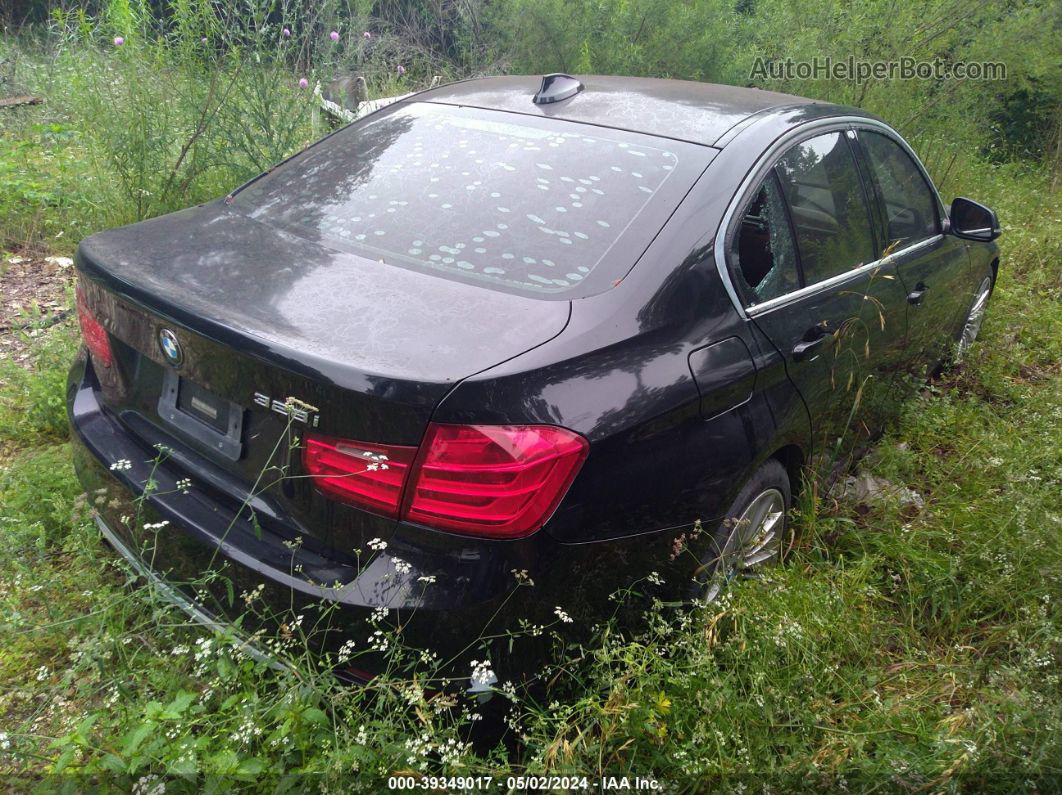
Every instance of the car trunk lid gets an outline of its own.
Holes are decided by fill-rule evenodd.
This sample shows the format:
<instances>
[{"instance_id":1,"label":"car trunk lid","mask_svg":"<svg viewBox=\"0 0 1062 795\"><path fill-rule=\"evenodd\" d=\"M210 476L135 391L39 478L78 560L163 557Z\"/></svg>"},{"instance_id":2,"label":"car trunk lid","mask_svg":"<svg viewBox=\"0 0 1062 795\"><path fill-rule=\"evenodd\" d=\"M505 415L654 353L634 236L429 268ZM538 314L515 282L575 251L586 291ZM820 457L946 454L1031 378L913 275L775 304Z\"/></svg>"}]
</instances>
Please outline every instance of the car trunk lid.
<instances>
[{"instance_id":1,"label":"car trunk lid","mask_svg":"<svg viewBox=\"0 0 1062 795\"><path fill-rule=\"evenodd\" d=\"M365 512L328 504L304 479L288 477L300 472L294 437L311 430L343 438L396 445L418 445L435 406L457 381L525 352L559 334L567 323L570 304L492 291L336 251L265 226L216 203L92 236L82 243L77 258L87 304L107 330L115 353L112 367L97 368L105 405L146 443L175 446L187 460L198 459L212 482L231 495L265 493L276 502L276 515L291 514L312 532L346 548L360 535L380 533L380 522L357 516ZM161 335L172 335L182 353L177 367L168 356Z\"/></svg>"}]
</instances>

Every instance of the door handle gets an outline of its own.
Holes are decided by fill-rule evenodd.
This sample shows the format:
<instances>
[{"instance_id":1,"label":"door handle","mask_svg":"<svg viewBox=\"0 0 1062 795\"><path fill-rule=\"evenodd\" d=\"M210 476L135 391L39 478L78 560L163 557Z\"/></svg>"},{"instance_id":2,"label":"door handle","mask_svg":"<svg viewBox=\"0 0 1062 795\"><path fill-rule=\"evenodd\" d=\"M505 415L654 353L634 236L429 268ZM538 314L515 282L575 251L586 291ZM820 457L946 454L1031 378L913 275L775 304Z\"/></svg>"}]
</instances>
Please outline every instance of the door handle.
<instances>
[{"instance_id":1,"label":"door handle","mask_svg":"<svg viewBox=\"0 0 1062 795\"><path fill-rule=\"evenodd\" d=\"M820 323L808 330L805 334L803 339L793 348L792 353L794 361L801 361L808 357L808 355L820 347L826 340L830 336L830 332L824 323Z\"/></svg>"},{"instance_id":2,"label":"door handle","mask_svg":"<svg viewBox=\"0 0 1062 795\"><path fill-rule=\"evenodd\" d=\"M917 305L922 303L923 298L928 290L928 288L925 284L920 282L916 286L915 290L909 293L907 297L908 304Z\"/></svg>"}]
</instances>

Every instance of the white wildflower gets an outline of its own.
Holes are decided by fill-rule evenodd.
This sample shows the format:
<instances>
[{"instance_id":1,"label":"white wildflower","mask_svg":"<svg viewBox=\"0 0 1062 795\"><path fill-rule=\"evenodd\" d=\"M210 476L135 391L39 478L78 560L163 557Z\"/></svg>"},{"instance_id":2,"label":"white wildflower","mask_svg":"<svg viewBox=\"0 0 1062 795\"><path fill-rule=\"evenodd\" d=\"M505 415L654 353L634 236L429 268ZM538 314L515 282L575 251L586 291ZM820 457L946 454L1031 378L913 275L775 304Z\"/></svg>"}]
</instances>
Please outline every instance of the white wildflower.
<instances>
[{"instance_id":1,"label":"white wildflower","mask_svg":"<svg viewBox=\"0 0 1062 795\"><path fill-rule=\"evenodd\" d=\"M368 543L369 548L375 551L384 551L387 547L387 543L381 539L377 537L370 540Z\"/></svg>"},{"instance_id":2,"label":"white wildflower","mask_svg":"<svg viewBox=\"0 0 1062 795\"><path fill-rule=\"evenodd\" d=\"M566 623L573 623L573 619L559 606L556 606L554 612L555 614L561 622Z\"/></svg>"},{"instance_id":3,"label":"white wildflower","mask_svg":"<svg viewBox=\"0 0 1062 795\"><path fill-rule=\"evenodd\" d=\"M485 661L481 662L474 660L471 663L472 670L471 679L471 685L475 687L492 685L498 680L492 669L489 661Z\"/></svg>"},{"instance_id":4,"label":"white wildflower","mask_svg":"<svg viewBox=\"0 0 1062 795\"><path fill-rule=\"evenodd\" d=\"M354 640L348 639L340 648L338 654L338 662L343 663L348 662L353 654L356 645Z\"/></svg>"}]
</instances>

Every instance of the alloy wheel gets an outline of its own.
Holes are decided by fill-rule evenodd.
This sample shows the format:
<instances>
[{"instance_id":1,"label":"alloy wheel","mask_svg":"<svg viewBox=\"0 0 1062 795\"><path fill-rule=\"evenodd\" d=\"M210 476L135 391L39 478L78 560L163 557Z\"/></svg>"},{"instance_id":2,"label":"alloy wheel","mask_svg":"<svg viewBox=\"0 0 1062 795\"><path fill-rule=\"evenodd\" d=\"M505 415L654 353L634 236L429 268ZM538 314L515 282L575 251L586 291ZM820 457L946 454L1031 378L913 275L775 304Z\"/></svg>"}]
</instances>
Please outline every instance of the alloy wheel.
<instances>
[{"instance_id":1,"label":"alloy wheel","mask_svg":"<svg viewBox=\"0 0 1062 795\"><path fill-rule=\"evenodd\" d=\"M716 565L706 584L704 598L708 601L714 600L728 583L736 576L754 576L754 569L764 563L778 558L782 540L782 532L784 527L785 499L781 491L770 487L759 493L749 504L739 517L731 522L731 532L720 554Z\"/></svg>"},{"instance_id":2,"label":"alloy wheel","mask_svg":"<svg viewBox=\"0 0 1062 795\"><path fill-rule=\"evenodd\" d=\"M976 339L980 331L986 311L988 301L992 287L992 281L991 277L985 277L978 289L975 300L962 330L958 345L957 359L960 360Z\"/></svg>"}]
</instances>

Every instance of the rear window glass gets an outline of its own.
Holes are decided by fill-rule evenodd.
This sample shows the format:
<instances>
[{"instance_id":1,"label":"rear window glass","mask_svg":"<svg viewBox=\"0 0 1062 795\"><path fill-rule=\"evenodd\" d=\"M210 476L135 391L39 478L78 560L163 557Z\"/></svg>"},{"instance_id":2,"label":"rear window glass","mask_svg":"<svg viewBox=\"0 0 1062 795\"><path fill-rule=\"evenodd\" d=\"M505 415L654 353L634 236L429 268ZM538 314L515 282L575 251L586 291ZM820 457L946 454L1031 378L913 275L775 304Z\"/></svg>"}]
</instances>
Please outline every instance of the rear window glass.
<instances>
[{"instance_id":1,"label":"rear window glass","mask_svg":"<svg viewBox=\"0 0 1062 795\"><path fill-rule=\"evenodd\" d=\"M504 290L569 298L599 291L629 270L683 195L675 175L683 145L663 139L578 124L468 108L416 103L402 106L340 132L244 188L236 197L236 206L252 218L324 244L402 267L426 270Z\"/></svg>"}]
</instances>

